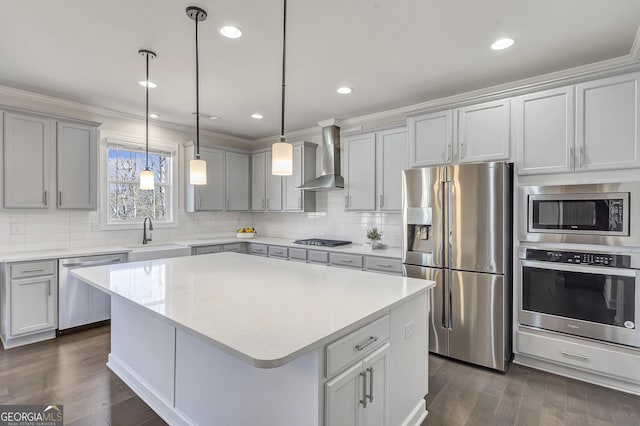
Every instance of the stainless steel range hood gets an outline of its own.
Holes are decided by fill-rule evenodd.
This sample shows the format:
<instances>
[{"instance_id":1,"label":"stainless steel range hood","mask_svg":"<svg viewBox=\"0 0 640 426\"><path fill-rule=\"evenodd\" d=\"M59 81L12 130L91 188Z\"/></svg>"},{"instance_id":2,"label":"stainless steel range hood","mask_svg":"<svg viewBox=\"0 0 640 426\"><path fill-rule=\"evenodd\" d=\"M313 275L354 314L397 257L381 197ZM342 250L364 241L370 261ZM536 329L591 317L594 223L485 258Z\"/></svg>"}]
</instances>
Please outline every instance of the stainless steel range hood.
<instances>
[{"instance_id":1,"label":"stainless steel range hood","mask_svg":"<svg viewBox=\"0 0 640 426\"><path fill-rule=\"evenodd\" d=\"M318 177L298 187L297 190L320 191L344 189L344 179L341 175L340 168L340 128L335 125L330 125L322 128L321 161L321 176Z\"/></svg>"}]
</instances>

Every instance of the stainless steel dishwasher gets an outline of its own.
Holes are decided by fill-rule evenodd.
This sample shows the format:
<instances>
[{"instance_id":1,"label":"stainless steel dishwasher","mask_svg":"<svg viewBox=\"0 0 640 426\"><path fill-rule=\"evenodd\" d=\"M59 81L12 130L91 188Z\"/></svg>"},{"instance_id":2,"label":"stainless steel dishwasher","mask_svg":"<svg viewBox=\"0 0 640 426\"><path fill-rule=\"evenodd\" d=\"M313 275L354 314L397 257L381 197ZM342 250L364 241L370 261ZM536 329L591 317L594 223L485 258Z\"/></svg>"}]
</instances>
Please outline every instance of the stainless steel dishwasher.
<instances>
[{"instance_id":1,"label":"stainless steel dishwasher","mask_svg":"<svg viewBox=\"0 0 640 426\"><path fill-rule=\"evenodd\" d=\"M86 325L96 323L110 319L110 295L94 288L70 275L71 270L77 268L115 264L126 262L126 254L122 253L115 254L90 256L63 259L59 259L59 300L58 304L59 332Z\"/></svg>"}]
</instances>

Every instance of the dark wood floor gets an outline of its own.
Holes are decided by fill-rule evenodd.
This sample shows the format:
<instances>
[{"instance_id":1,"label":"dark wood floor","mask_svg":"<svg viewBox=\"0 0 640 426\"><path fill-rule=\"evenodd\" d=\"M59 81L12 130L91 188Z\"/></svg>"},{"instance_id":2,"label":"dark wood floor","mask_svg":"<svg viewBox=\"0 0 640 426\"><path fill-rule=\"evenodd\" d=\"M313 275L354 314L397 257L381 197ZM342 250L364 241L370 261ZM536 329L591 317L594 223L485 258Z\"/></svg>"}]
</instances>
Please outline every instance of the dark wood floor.
<instances>
[{"instance_id":1,"label":"dark wood floor","mask_svg":"<svg viewBox=\"0 0 640 426\"><path fill-rule=\"evenodd\" d=\"M427 401L429 416L422 426L451 425L635 425L640 426L640 397L626 394L514 365L513 364L505 375L430 355L430 389ZM64 404L65 425L165 425L163 421L120 380L105 365L109 347L109 328L107 326L65 336L49 341L0 352L0 404Z\"/></svg>"}]
</instances>

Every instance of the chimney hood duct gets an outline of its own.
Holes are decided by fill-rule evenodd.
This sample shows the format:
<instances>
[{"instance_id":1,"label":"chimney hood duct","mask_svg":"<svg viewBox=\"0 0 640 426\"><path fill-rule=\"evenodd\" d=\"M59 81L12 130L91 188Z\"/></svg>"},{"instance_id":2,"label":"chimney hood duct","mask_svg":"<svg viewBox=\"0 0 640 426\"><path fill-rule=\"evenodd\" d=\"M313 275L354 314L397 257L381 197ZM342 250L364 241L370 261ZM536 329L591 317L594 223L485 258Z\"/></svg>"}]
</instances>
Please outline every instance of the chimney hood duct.
<instances>
[{"instance_id":1,"label":"chimney hood duct","mask_svg":"<svg viewBox=\"0 0 640 426\"><path fill-rule=\"evenodd\" d=\"M340 173L340 128L335 125L330 125L322 128L321 161L321 176L314 179L296 188L297 190L320 191L344 189L344 179Z\"/></svg>"}]
</instances>

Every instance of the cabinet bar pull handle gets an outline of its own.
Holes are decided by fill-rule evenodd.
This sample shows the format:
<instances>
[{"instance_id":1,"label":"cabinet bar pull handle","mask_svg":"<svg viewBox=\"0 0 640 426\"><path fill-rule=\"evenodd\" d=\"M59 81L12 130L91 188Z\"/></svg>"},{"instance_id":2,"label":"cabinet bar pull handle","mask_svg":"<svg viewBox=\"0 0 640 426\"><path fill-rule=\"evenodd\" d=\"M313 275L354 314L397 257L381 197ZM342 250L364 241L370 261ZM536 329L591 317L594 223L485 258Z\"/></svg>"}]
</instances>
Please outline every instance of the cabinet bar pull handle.
<instances>
[{"instance_id":1,"label":"cabinet bar pull handle","mask_svg":"<svg viewBox=\"0 0 640 426\"><path fill-rule=\"evenodd\" d=\"M265 209L268 209L269 202L269 198L267 198L266 201Z\"/></svg>"},{"instance_id":2,"label":"cabinet bar pull handle","mask_svg":"<svg viewBox=\"0 0 640 426\"><path fill-rule=\"evenodd\" d=\"M584 355L574 353L563 350L561 352L564 356L576 358L584 360L589 360L589 357Z\"/></svg>"},{"instance_id":3,"label":"cabinet bar pull handle","mask_svg":"<svg viewBox=\"0 0 640 426\"><path fill-rule=\"evenodd\" d=\"M378 264L379 267L390 268L393 266L390 264Z\"/></svg>"},{"instance_id":4,"label":"cabinet bar pull handle","mask_svg":"<svg viewBox=\"0 0 640 426\"><path fill-rule=\"evenodd\" d=\"M46 206L48 205L48 198L47 194L48 196L46 189L43 194L43 199L45 207Z\"/></svg>"},{"instance_id":5,"label":"cabinet bar pull handle","mask_svg":"<svg viewBox=\"0 0 640 426\"><path fill-rule=\"evenodd\" d=\"M48 291L48 295L51 295L51 281L48 281L47 283Z\"/></svg>"},{"instance_id":6,"label":"cabinet bar pull handle","mask_svg":"<svg viewBox=\"0 0 640 426\"><path fill-rule=\"evenodd\" d=\"M464 143L461 143L460 146L460 158L461 160L465 157L466 153L466 148Z\"/></svg>"},{"instance_id":7,"label":"cabinet bar pull handle","mask_svg":"<svg viewBox=\"0 0 640 426\"><path fill-rule=\"evenodd\" d=\"M200 209L201 207L201 198L199 195L197 198L197 208Z\"/></svg>"},{"instance_id":8,"label":"cabinet bar pull handle","mask_svg":"<svg viewBox=\"0 0 640 426\"><path fill-rule=\"evenodd\" d=\"M381 193L379 197L380 199L380 206L381 208L384 207L384 195L382 194Z\"/></svg>"},{"instance_id":9,"label":"cabinet bar pull handle","mask_svg":"<svg viewBox=\"0 0 640 426\"><path fill-rule=\"evenodd\" d=\"M59 206L62 206L62 191L59 191Z\"/></svg>"},{"instance_id":10,"label":"cabinet bar pull handle","mask_svg":"<svg viewBox=\"0 0 640 426\"><path fill-rule=\"evenodd\" d=\"M262 202L262 208L265 209L266 207L265 203L265 199L263 197Z\"/></svg>"},{"instance_id":11,"label":"cabinet bar pull handle","mask_svg":"<svg viewBox=\"0 0 640 426\"><path fill-rule=\"evenodd\" d=\"M448 144L448 150L447 160L452 160L453 156L453 148L452 144Z\"/></svg>"},{"instance_id":12,"label":"cabinet bar pull handle","mask_svg":"<svg viewBox=\"0 0 640 426\"><path fill-rule=\"evenodd\" d=\"M340 261L344 263L353 263L353 260L349 259L341 259Z\"/></svg>"},{"instance_id":13,"label":"cabinet bar pull handle","mask_svg":"<svg viewBox=\"0 0 640 426\"><path fill-rule=\"evenodd\" d=\"M365 343L356 345L355 347L357 351L361 351L377 341L378 341L378 337L374 336L370 336L369 340Z\"/></svg>"},{"instance_id":14,"label":"cabinet bar pull handle","mask_svg":"<svg viewBox=\"0 0 640 426\"><path fill-rule=\"evenodd\" d=\"M366 382L366 372L360 372L360 376L364 379L362 380L363 386L363 399L360 400L360 402L363 406L365 409L367 406L367 401Z\"/></svg>"},{"instance_id":15,"label":"cabinet bar pull handle","mask_svg":"<svg viewBox=\"0 0 640 426\"><path fill-rule=\"evenodd\" d=\"M581 146L579 150L579 168L582 168L585 162L584 153L584 146Z\"/></svg>"},{"instance_id":16,"label":"cabinet bar pull handle","mask_svg":"<svg viewBox=\"0 0 640 426\"><path fill-rule=\"evenodd\" d=\"M345 196L345 207L348 207L349 205L349 200L348 196Z\"/></svg>"},{"instance_id":17,"label":"cabinet bar pull handle","mask_svg":"<svg viewBox=\"0 0 640 426\"><path fill-rule=\"evenodd\" d=\"M230 202L229 204L229 199L227 199L226 202L226 210L229 210L229 206Z\"/></svg>"},{"instance_id":18,"label":"cabinet bar pull handle","mask_svg":"<svg viewBox=\"0 0 640 426\"><path fill-rule=\"evenodd\" d=\"M374 381L373 374L373 369L374 368L370 367L365 370L369 372L369 394L368 399L369 397L369 402L373 402L373 379Z\"/></svg>"},{"instance_id":19,"label":"cabinet bar pull handle","mask_svg":"<svg viewBox=\"0 0 640 426\"><path fill-rule=\"evenodd\" d=\"M24 273L41 272L45 270L45 268L40 268L38 269L25 269L21 271Z\"/></svg>"},{"instance_id":20,"label":"cabinet bar pull handle","mask_svg":"<svg viewBox=\"0 0 640 426\"><path fill-rule=\"evenodd\" d=\"M302 198L300 197L298 197L298 208L301 209L302 209Z\"/></svg>"}]
</instances>

